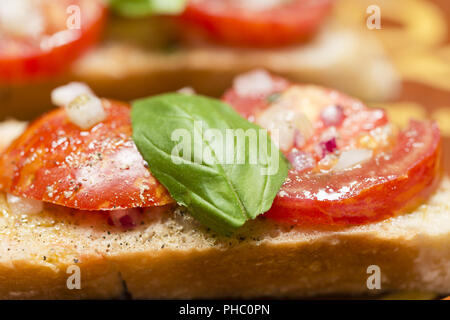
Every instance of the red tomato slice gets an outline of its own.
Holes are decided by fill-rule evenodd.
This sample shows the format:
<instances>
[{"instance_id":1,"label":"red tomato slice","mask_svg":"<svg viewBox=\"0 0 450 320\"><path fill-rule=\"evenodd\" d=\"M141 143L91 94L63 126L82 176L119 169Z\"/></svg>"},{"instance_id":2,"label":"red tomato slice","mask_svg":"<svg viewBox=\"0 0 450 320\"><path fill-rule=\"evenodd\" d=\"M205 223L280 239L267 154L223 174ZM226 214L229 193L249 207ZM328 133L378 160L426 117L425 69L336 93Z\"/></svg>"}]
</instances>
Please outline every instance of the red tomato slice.
<instances>
[{"instance_id":1,"label":"red tomato slice","mask_svg":"<svg viewBox=\"0 0 450 320\"><path fill-rule=\"evenodd\" d=\"M7 149L0 158L0 189L15 195L30 198L80 210L110 210L140 207L162 206L173 202L167 190L150 174L145 162L131 138L132 132L129 105L103 99L103 104L108 115L107 119L87 131L82 131L68 120L65 109L58 109L46 115L31 125L22 136Z\"/></svg>"},{"instance_id":2,"label":"red tomato slice","mask_svg":"<svg viewBox=\"0 0 450 320\"><path fill-rule=\"evenodd\" d=\"M334 0L280 0L278 4L269 8L258 10L242 6L243 1L239 2L234 0L213 1L209 0L190 1L181 19L198 30L204 31L213 39L232 45L260 47L268 47L292 44L309 38L316 32L331 10Z\"/></svg>"},{"instance_id":3,"label":"red tomato slice","mask_svg":"<svg viewBox=\"0 0 450 320\"><path fill-rule=\"evenodd\" d=\"M413 121L406 130L400 133L395 147L387 159L382 156L376 157L359 168L331 175L316 173L299 173L291 170L288 181L284 184L271 209L266 215L275 219L294 223L313 222L344 224L359 224L384 219L417 206L429 196L435 188L439 177L440 169L440 135L438 127L434 123Z\"/></svg>"},{"instance_id":4,"label":"red tomato slice","mask_svg":"<svg viewBox=\"0 0 450 320\"><path fill-rule=\"evenodd\" d=\"M356 166L343 170L321 169L319 165L298 169L292 168L287 179L266 216L280 221L297 224L358 224L381 220L412 208L428 197L435 188L440 176L440 164L441 142L439 129L435 123L426 121L412 121L407 129L392 138L391 144L375 152L371 159ZM332 90L308 86L295 86L301 92L320 92L335 105L342 107L344 118L337 124L332 126L339 136L336 151L356 148L360 137L367 137L372 130L384 128L388 122L384 111L367 108L357 100ZM274 78L273 90L252 98L240 97L235 87L225 94L224 100L235 107L238 112L250 119L256 119L270 104L270 97L280 91L285 93L292 88L288 85L281 89L274 84L280 82L280 78ZM304 145L293 149L308 155L312 154L320 145L322 134L331 126L326 124L321 116L314 122L314 133ZM309 157L309 163L314 162L313 157ZM324 105L311 107L324 108ZM291 151L287 151L288 158Z\"/></svg>"},{"instance_id":5,"label":"red tomato slice","mask_svg":"<svg viewBox=\"0 0 450 320\"><path fill-rule=\"evenodd\" d=\"M41 1L29 0L32 6L28 15L23 15L25 20L32 19L29 15L38 15L34 19L41 19L40 26L42 30L33 35L25 33L17 33L6 28L0 22L0 83L15 84L38 80L42 78L54 76L63 71L77 58L99 39L106 17L106 9L101 0L61 0L57 1L45 0ZM80 29L69 29L68 25L76 27L76 15L80 12Z\"/></svg>"}]
</instances>

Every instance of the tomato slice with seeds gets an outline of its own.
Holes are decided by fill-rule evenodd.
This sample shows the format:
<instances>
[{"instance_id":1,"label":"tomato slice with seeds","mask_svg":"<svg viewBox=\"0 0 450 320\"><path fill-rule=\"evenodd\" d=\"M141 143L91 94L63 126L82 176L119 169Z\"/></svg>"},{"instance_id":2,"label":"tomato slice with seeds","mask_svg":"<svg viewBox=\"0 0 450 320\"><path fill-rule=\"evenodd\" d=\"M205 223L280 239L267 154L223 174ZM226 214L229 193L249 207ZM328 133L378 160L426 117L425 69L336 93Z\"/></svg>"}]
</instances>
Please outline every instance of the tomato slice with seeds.
<instances>
[{"instance_id":1,"label":"tomato slice with seeds","mask_svg":"<svg viewBox=\"0 0 450 320\"><path fill-rule=\"evenodd\" d=\"M411 209L427 199L435 188L440 175L440 134L437 125L431 122L421 122L413 121L406 130L402 131L397 139L395 147L387 157L381 156L376 157L359 167L351 170L332 174L322 173L301 173L291 170L287 181L282 188L267 216L279 220L296 223L311 223L358 224L381 220Z\"/></svg>"},{"instance_id":2,"label":"tomato slice with seeds","mask_svg":"<svg viewBox=\"0 0 450 320\"><path fill-rule=\"evenodd\" d=\"M7 84L19 84L54 76L67 69L70 64L98 40L102 31L106 18L106 8L101 0L62 0L58 1L44 0L15 0L2 3L0 9L0 30L0 83Z\"/></svg>"},{"instance_id":3,"label":"tomato slice with seeds","mask_svg":"<svg viewBox=\"0 0 450 320\"><path fill-rule=\"evenodd\" d=\"M263 2L252 1L220 0L192 0L188 5L181 19L196 29L207 33L211 38L227 44L243 46L260 47L268 47L292 44L309 38L316 32L331 10L334 0L276 0L267 5L262 6Z\"/></svg>"},{"instance_id":4,"label":"tomato slice with seeds","mask_svg":"<svg viewBox=\"0 0 450 320\"><path fill-rule=\"evenodd\" d=\"M32 124L0 157L0 189L14 195L43 201L80 210L111 210L168 205L173 202L167 190L150 174L146 164L131 138L132 132L129 105L115 101L103 100L104 107L108 115L107 119L87 131L83 131L69 121L64 108L58 109L44 116Z\"/></svg>"},{"instance_id":5,"label":"tomato slice with seeds","mask_svg":"<svg viewBox=\"0 0 450 320\"><path fill-rule=\"evenodd\" d=\"M293 165L285 182L266 216L279 221L296 224L361 224L381 220L413 208L429 197L437 185L441 171L440 167L441 139L439 130L436 124L430 121L411 121L409 127L400 132L393 130L387 137L385 129L391 127L384 111L368 108L359 101L333 90L312 86L285 84L280 88L281 78L272 77L273 84L272 88L265 86L265 91L257 92L249 96L242 96L237 93L243 89L233 87L222 98L244 116L257 123L268 112L290 108L294 105L307 114L312 123L313 132L308 139L304 139L299 147L294 140L291 148L283 151ZM370 151L371 156L348 167L338 168L337 164L346 152L350 154L356 150ZM324 138L331 130L334 134L332 140ZM276 114L269 113L270 118L276 118ZM331 149L323 148L325 142ZM333 106L331 111L323 112ZM327 166L327 161L333 163Z\"/></svg>"},{"instance_id":6,"label":"tomato slice with seeds","mask_svg":"<svg viewBox=\"0 0 450 320\"><path fill-rule=\"evenodd\" d=\"M264 85L255 85L243 79L235 82L234 87L224 94L223 100L229 104L244 117L251 121L259 118L271 105L278 104L283 95L282 103L286 109L292 106L297 106L303 113L307 113L314 126L314 133L302 148L311 151L318 144L323 141L323 134L332 127L338 131L340 148L351 145L357 137L374 129L385 126L389 122L385 110L368 108L360 101L335 90L309 85L293 85L283 78L270 75L263 71L254 71L237 78L248 78L249 81L256 80ZM331 106L335 106L342 110L343 118L339 125L330 125L320 116L321 110ZM241 86L255 86L254 90L243 90ZM271 118L277 114L270 114Z\"/></svg>"}]
</instances>

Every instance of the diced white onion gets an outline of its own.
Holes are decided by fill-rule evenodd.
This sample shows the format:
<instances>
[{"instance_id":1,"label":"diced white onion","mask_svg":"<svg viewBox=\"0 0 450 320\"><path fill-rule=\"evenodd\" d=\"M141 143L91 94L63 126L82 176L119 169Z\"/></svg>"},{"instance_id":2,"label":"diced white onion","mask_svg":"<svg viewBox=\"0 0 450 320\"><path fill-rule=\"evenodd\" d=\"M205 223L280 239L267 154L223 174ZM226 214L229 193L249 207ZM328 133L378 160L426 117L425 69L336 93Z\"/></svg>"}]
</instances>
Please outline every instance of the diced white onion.
<instances>
[{"instance_id":1,"label":"diced white onion","mask_svg":"<svg viewBox=\"0 0 450 320\"><path fill-rule=\"evenodd\" d=\"M258 116L256 123L266 129L272 134L277 131L279 141L274 140L274 143L278 144L279 148L284 151L289 151L294 145L298 131L305 142L312 136L314 129L305 114L298 110L293 108L288 108L282 105L276 104L267 109Z\"/></svg>"},{"instance_id":2,"label":"diced white onion","mask_svg":"<svg viewBox=\"0 0 450 320\"><path fill-rule=\"evenodd\" d=\"M109 222L111 225L125 229L132 229L138 225L140 218L141 214L139 209L135 208L130 208L132 209L115 210L110 212L110 218Z\"/></svg>"},{"instance_id":3,"label":"diced white onion","mask_svg":"<svg viewBox=\"0 0 450 320\"><path fill-rule=\"evenodd\" d=\"M302 135L306 143L309 139L314 133L314 129L312 124L309 120L308 118L303 112L297 111L294 123L295 126Z\"/></svg>"},{"instance_id":4,"label":"diced white onion","mask_svg":"<svg viewBox=\"0 0 450 320\"><path fill-rule=\"evenodd\" d=\"M7 120L9 121L4 121L0 126L0 151L4 150L6 148L17 138L24 132L27 126L27 122L22 122L14 120Z\"/></svg>"},{"instance_id":5,"label":"diced white onion","mask_svg":"<svg viewBox=\"0 0 450 320\"><path fill-rule=\"evenodd\" d=\"M333 168L333 170L342 170L350 168L363 163L371 159L373 155L373 151L369 149L353 149L351 150L347 150L342 152L336 164Z\"/></svg>"},{"instance_id":6,"label":"diced white onion","mask_svg":"<svg viewBox=\"0 0 450 320\"><path fill-rule=\"evenodd\" d=\"M285 2L289 2L286 0L234 0L233 2L238 6L246 9L258 11L261 10L265 10L270 9L276 7Z\"/></svg>"},{"instance_id":7,"label":"diced white onion","mask_svg":"<svg viewBox=\"0 0 450 320\"><path fill-rule=\"evenodd\" d=\"M294 143L295 147L299 148L303 148L304 147L306 143L306 139L305 138L301 132L297 130L294 135Z\"/></svg>"},{"instance_id":8,"label":"diced white onion","mask_svg":"<svg viewBox=\"0 0 450 320\"><path fill-rule=\"evenodd\" d=\"M71 29L67 30L63 30L56 33L52 35L43 37L40 44L40 48L44 51L49 51L56 47L62 46L75 40L79 38L81 34L81 31L76 29Z\"/></svg>"},{"instance_id":9,"label":"diced white onion","mask_svg":"<svg viewBox=\"0 0 450 320\"><path fill-rule=\"evenodd\" d=\"M63 107L67 106L74 100L79 96L85 94L95 96L92 90L86 84L79 82L72 82L68 84L63 86L61 86L56 88L52 91L51 96L52 103L57 106Z\"/></svg>"},{"instance_id":10,"label":"diced white onion","mask_svg":"<svg viewBox=\"0 0 450 320\"><path fill-rule=\"evenodd\" d=\"M329 105L323 109L320 115L322 120L326 126L337 126L341 124L344 118L344 113L342 107L335 105Z\"/></svg>"},{"instance_id":11,"label":"diced white onion","mask_svg":"<svg viewBox=\"0 0 450 320\"><path fill-rule=\"evenodd\" d=\"M7 194L7 202L9 207L12 214L19 215L32 215L37 214L43 211L43 202L41 201L31 199L27 199L15 196L11 194Z\"/></svg>"},{"instance_id":12,"label":"diced white onion","mask_svg":"<svg viewBox=\"0 0 450 320\"><path fill-rule=\"evenodd\" d=\"M340 135L336 128L336 127L333 126L326 129L326 130L322 132L321 137L321 141L329 140L334 138L338 139Z\"/></svg>"},{"instance_id":13,"label":"diced white onion","mask_svg":"<svg viewBox=\"0 0 450 320\"><path fill-rule=\"evenodd\" d=\"M287 156L287 158L290 162L295 170L302 171L309 169L314 168L316 164L315 160L311 154L294 148Z\"/></svg>"},{"instance_id":14,"label":"diced white onion","mask_svg":"<svg viewBox=\"0 0 450 320\"><path fill-rule=\"evenodd\" d=\"M257 97L261 95L269 94L273 92L273 86L274 86L272 78L269 73L263 70L255 70L250 72L243 74L235 78L233 87L237 94L242 97Z\"/></svg>"},{"instance_id":15,"label":"diced white onion","mask_svg":"<svg viewBox=\"0 0 450 320\"><path fill-rule=\"evenodd\" d=\"M295 128L292 122L294 121L295 116L295 112L291 110L287 109L274 105L266 110L256 119L256 123L268 130L271 134L274 142L281 150L286 151L290 150L294 146L295 132Z\"/></svg>"},{"instance_id":16,"label":"diced white onion","mask_svg":"<svg viewBox=\"0 0 450 320\"><path fill-rule=\"evenodd\" d=\"M188 95L194 95L196 94L195 90L191 87L184 87L180 89L176 92L183 94Z\"/></svg>"},{"instance_id":17,"label":"diced white onion","mask_svg":"<svg viewBox=\"0 0 450 320\"><path fill-rule=\"evenodd\" d=\"M330 105L333 101L329 94L324 93L324 90L318 87L312 86L297 86L295 85L288 88L275 103L281 105L288 108L296 109L301 112L305 114L308 119L311 123L315 123L319 116L322 109L328 105Z\"/></svg>"},{"instance_id":18,"label":"diced white onion","mask_svg":"<svg viewBox=\"0 0 450 320\"><path fill-rule=\"evenodd\" d=\"M101 101L85 83L73 82L67 85L59 87L53 90L51 95L53 104L66 108L68 117L70 121L82 129L88 129L100 122L106 119L107 115L104 109Z\"/></svg>"},{"instance_id":19,"label":"diced white onion","mask_svg":"<svg viewBox=\"0 0 450 320\"><path fill-rule=\"evenodd\" d=\"M29 0L0 0L0 28L5 32L16 36L31 37L36 38L43 33L45 26L44 18L38 8Z\"/></svg>"},{"instance_id":20,"label":"diced white onion","mask_svg":"<svg viewBox=\"0 0 450 320\"><path fill-rule=\"evenodd\" d=\"M100 99L94 96L85 95L81 95L74 100L66 107L68 117L70 121L82 129L86 130L90 128L100 122L106 119L107 115L103 107L102 102Z\"/></svg>"}]
</instances>

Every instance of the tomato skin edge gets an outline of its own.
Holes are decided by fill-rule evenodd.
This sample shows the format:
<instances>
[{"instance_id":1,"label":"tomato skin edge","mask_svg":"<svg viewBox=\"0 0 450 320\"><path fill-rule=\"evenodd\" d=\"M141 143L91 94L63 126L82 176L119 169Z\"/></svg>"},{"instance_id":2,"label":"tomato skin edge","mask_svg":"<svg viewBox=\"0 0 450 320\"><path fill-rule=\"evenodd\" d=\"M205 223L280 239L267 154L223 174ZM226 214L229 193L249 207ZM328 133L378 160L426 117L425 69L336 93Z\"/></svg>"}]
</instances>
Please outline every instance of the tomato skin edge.
<instances>
[{"instance_id":1,"label":"tomato skin edge","mask_svg":"<svg viewBox=\"0 0 450 320\"><path fill-rule=\"evenodd\" d=\"M213 41L232 46L246 47L267 48L285 46L304 42L312 38L319 29L323 20L326 18L333 8L334 4L332 0L328 0L321 4L321 7L315 8L306 14L299 16L292 13L294 10L300 12L301 5L292 5L292 8L276 8L269 14L270 11L256 14L242 13L229 9L225 12L219 13L213 10L203 9L200 4L189 5L179 19L184 24L183 29L188 25L187 32L199 33Z\"/></svg>"},{"instance_id":2,"label":"tomato skin edge","mask_svg":"<svg viewBox=\"0 0 450 320\"><path fill-rule=\"evenodd\" d=\"M63 108L56 109L44 115L29 125L25 132L0 154L0 190L17 196L41 201L69 208L86 211L108 211L122 209L158 207L173 203L172 199L165 188L151 175L131 137L131 122L129 118L129 105L117 101L104 99L104 105L108 114L108 119L86 131L69 122ZM72 141L71 148L53 144L62 138ZM124 159L135 159L129 163ZM69 157L72 162L66 162ZM71 193L65 196L66 191ZM52 191L47 190L51 187Z\"/></svg>"},{"instance_id":3,"label":"tomato skin edge","mask_svg":"<svg viewBox=\"0 0 450 320\"><path fill-rule=\"evenodd\" d=\"M10 58L0 58L0 64L1 68L0 77L0 85L17 86L32 83L37 83L59 75L66 71L72 63L96 43L101 37L102 32L106 23L108 12L106 6L99 4L99 17L87 28L82 30L82 34L75 40L60 46L54 48L47 52L39 52L37 49L35 54Z\"/></svg>"},{"instance_id":4,"label":"tomato skin edge","mask_svg":"<svg viewBox=\"0 0 450 320\"><path fill-rule=\"evenodd\" d=\"M438 186L443 171L440 165L441 157L441 135L436 123L425 121L421 122L412 120L408 128L398 135L392 150L387 156L390 160L374 157L356 170L326 173L314 172L297 173L291 169L288 179L275 199L271 209L264 215L268 218L292 224L320 224L339 225L362 224L382 220L412 210L425 201ZM272 76L274 87L273 91L266 94L251 98L239 96L233 87L223 95L223 100L231 105L244 117L252 120L261 111L269 106L267 99L272 93L280 93L293 85L287 82L279 88L275 88L275 83L280 83L280 78ZM337 94L336 103L341 106L361 105L361 111L368 110L361 101L333 90ZM353 130L358 121L365 123L371 119L355 113L355 117L346 116L349 121L346 126ZM377 116L372 123L373 127L380 127L390 123L385 112L383 117ZM343 131L341 126L341 140L347 136L352 137L360 131ZM331 93L330 89L318 87L326 93ZM309 141L314 145L319 141ZM415 142L422 146L416 148Z\"/></svg>"},{"instance_id":5,"label":"tomato skin edge","mask_svg":"<svg viewBox=\"0 0 450 320\"><path fill-rule=\"evenodd\" d=\"M433 122L433 144L430 148L431 152L425 156L423 160L411 168L403 175L384 184L365 189L355 197L337 201L297 201L277 196L271 209L264 215L268 218L282 222L300 225L357 225L380 221L401 214L409 212L427 200L439 185L443 171L440 164L442 156L442 143L439 129ZM361 215L359 210L366 210L373 202L369 200L376 198L380 199L379 204L385 198L388 193L391 198L394 194L397 201L388 201L385 205L373 206L375 208L370 215ZM399 189L408 191L401 193L394 191Z\"/></svg>"}]
</instances>

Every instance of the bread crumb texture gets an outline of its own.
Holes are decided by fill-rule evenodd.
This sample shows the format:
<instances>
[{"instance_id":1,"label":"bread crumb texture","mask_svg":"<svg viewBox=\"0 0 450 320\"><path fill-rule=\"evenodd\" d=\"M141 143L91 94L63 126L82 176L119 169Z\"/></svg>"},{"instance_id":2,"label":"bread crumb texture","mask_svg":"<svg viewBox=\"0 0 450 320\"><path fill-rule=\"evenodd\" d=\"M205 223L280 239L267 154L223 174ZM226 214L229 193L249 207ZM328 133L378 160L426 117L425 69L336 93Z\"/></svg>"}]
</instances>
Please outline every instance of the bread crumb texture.
<instances>
[{"instance_id":1,"label":"bread crumb texture","mask_svg":"<svg viewBox=\"0 0 450 320\"><path fill-rule=\"evenodd\" d=\"M369 225L340 228L299 227L277 224L263 217L249 222L231 237L219 236L202 227L182 208L156 213L144 213L137 228L127 231L108 225L106 213L81 212L47 204L43 213L31 216L18 216L9 210L4 194L0 194L0 298L119 298L127 289L134 298L202 298L231 297L300 297L325 294L371 294L366 285L368 265L378 265L381 270L383 291L398 290L422 290L443 293L450 293L450 210L449 206L450 182L445 178L440 188L430 201L413 212ZM67 268L72 265L79 265L81 276L81 290L68 290L66 283L68 277Z\"/></svg>"}]
</instances>

